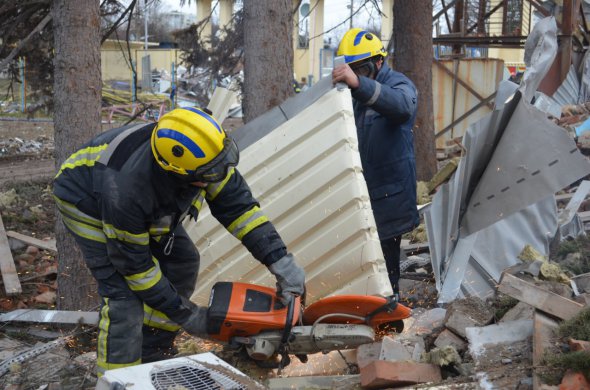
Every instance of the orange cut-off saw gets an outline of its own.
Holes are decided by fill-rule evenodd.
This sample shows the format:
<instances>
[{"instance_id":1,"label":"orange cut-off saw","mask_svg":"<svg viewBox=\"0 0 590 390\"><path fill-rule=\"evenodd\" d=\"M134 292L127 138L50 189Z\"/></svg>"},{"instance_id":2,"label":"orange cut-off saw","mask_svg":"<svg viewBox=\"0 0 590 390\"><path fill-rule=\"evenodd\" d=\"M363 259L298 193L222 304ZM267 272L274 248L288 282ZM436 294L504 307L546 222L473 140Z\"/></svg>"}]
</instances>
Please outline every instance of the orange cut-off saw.
<instances>
[{"instance_id":1,"label":"orange cut-off saw","mask_svg":"<svg viewBox=\"0 0 590 390\"><path fill-rule=\"evenodd\" d=\"M289 354L297 356L302 362L307 361L307 355L319 352L326 353L333 350L349 349L374 341L376 333L386 326L400 332L403 328L403 320L411 315L411 309L390 298L360 295L345 295L323 298L305 308L300 297L291 300L289 306L284 306L278 298L275 289L252 284L236 282L218 282L212 288L207 316L209 338L221 341L236 349L244 349L250 358L267 367L284 367L290 363Z\"/></svg>"}]
</instances>

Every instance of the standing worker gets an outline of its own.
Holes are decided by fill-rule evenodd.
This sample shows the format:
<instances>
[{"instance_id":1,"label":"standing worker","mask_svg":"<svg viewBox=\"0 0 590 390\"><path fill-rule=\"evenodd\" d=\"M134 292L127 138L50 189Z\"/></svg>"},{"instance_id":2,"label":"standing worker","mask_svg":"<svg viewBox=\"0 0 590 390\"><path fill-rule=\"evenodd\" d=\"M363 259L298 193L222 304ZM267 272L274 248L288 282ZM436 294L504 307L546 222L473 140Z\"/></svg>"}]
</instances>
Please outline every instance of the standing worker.
<instances>
[{"instance_id":1,"label":"standing worker","mask_svg":"<svg viewBox=\"0 0 590 390\"><path fill-rule=\"evenodd\" d=\"M389 68L384 59L387 54L381 41L373 34L357 27L346 32L339 45L337 55L344 56L345 63L333 69L332 78L334 83L341 82L347 84L351 91L363 172L368 188L373 211L389 277L395 298L399 300L400 256L401 235L412 230L419 224L416 197L416 172L413 142L413 130L417 109L417 92L413 83L404 75Z\"/></svg>"},{"instance_id":2,"label":"standing worker","mask_svg":"<svg viewBox=\"0 0 590 390\"><path fill-rule=\"evenodd\" d=\"M188 215L196 220L204 200L208 203L212 213L276 278L279 297L285 303L304 290L304 271L296 263L272 224L263 213L245 181L236 168L239 158L237 146L208 111L194 108L178 108L161 117L157 124L131 126L110 130L93 139L68 158L61 167L54 181L54 196L63 221L81 249L87 265L97 282L101 303L97 355L99 377L107 370L168 358L174 352L173 341L180 328L195 336L207 337L206 308L197 306L189 300L196 283L199 267L199 254L182 225L183 219Z\"/></svg>"}]
</instances>

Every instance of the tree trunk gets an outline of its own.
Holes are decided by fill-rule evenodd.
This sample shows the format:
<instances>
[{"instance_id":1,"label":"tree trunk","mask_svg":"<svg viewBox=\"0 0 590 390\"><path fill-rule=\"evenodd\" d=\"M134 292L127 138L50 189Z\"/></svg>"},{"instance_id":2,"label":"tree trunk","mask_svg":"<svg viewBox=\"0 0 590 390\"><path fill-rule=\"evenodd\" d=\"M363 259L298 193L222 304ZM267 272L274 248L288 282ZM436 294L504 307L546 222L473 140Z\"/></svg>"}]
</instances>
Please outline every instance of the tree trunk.
<instances>
[{"instance_id":1,"label":"tree trunk","mask_svg":"<svg viewBox=\"0 0 590 390\"><path fill-rule=\"evenodd\" d=\"M82 144L101 131L101 113L100 22L98 0L53 0L51 13L53 18L53 25L55 48L54 71L54 117L56 170L64 160ZM97 305L98 298L94 281L85 265L80 252L73 238L66 231L59 218L56 225L56 235L58 251L58 308L68 310L88 310Z\"/></svg>"},{"instance_id":2,"label":"tree trunk","mask_svg":"<svg viewBox=\"0 0 590 390\"><path fill-rule=\"evenodd\" d=\"M418 106L417 117L414 129L414 142L417 165L417 174L418 180L428 181L436 172L437 167L434 131L432 93L432 63L433 59L432 38L432 0L394 1L394 33L395 63L396 69L409 77L414 83L418 91Z\"/></svg>"},{"instance_id":3,"label":"tree trunk","mask_svg":"<svg viewBox=\"0 0 590 390\"><path fill-rule=\"evenodd\" d=\"M293 29L292 6L292 0L270 0L266 1L252 0L244 0L244 55L245 59L244 72L243 98L244 121L247 122L276 106L294 93L293 84L293 46L292 33Z\"/></svg>"}]
</instances>

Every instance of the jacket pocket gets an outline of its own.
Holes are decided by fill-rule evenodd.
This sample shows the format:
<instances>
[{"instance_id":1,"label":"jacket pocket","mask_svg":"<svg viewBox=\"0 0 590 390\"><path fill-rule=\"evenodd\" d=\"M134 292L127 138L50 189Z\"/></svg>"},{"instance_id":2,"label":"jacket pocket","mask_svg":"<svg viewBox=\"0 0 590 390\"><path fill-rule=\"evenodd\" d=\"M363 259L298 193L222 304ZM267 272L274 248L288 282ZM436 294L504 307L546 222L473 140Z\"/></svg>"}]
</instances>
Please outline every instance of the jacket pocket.
<instances>
[{"instance_id":1,"label":"jacket pocket","mask_svg":"<svg viewBox=\"0 0 590 390\"><path fill-rule=\"evenodd\" d=\"M392 183L380 186L369 190L370 200L378 200L386 198L391 197L403 191L404 187L402 181L397 183Z\"/></svg>"}]
</instances>

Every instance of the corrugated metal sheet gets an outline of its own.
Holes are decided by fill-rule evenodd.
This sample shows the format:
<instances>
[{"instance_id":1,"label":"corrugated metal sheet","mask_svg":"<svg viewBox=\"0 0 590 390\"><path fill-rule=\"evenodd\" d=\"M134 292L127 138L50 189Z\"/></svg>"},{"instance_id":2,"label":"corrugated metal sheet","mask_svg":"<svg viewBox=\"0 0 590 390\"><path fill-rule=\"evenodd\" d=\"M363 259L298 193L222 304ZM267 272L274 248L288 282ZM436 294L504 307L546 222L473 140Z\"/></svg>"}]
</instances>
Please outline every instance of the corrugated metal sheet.
<instances>
[{"instance_id":1,"label":"corrugated metal sheet","mask_svg":"<svg viewBox=\"0 0 590 390\"><path fill-rule=\"evenodd\" d=\"M455 94L453 77L433 63L432 73L433 100L435 132L439 132L478 104L480 100L464 87L457 82ZM497 90L499 83L502 79L504 68L503 60L484 58L448 60L438 61L465 82L483 98L487 97ZM471 123L480 119L492 110L484 105L445 134L436 139L436 148L445 148L447 140L463 135Z\"/></svg>"},{"instance_id":2,"label":"corrugated metal sheet","mask_svg":"<svg viewBox=\"0 0 590 390\"><path fill-rule=\"evenodd\" d=\"M321 297L334 294L390 295L391 291L362 172L349 90L338 91L332 88L316 101L241 151L239 170L244 176L263 209L275 225L289 248L306 271L307 299L310 303ZM232 236L213 218L208 209L204 208L197 223L189 222L185 227L201 252L201 269L193 300L199 303L207 302L211 287L217 281L243 281L274 286L274 277ZM301 101L314 95L315 87L293 99ZM287 104L281 111L287 113L295 106Z\"/></svg>"}]
</instances>

